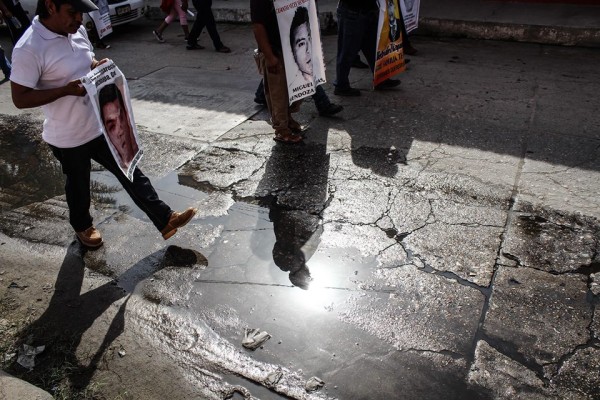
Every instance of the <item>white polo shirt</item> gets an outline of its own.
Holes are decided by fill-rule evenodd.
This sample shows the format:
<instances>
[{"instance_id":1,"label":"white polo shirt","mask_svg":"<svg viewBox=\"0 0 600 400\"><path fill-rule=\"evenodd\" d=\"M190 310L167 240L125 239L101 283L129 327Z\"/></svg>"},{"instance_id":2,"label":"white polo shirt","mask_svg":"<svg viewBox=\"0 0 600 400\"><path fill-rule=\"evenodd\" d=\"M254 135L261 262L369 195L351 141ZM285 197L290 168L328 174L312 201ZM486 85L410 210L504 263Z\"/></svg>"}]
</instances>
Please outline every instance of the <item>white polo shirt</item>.
<instances>
[{"instance_id":1,"label":"white polo shirt","mask_svg":"<svg viewBox=\"0 0 600 400\"><path fill-rule=\"evenodd\" d=\"M32 23L14 47L12 55L12 70L10 80L20 85L38 90L56 88L64 86L69 82L81 78L89 72L94 54L86 32L82 25L75 34L66 36L60 35L49 30L42 24L37 15ZM94 112L93 105L88 95L83 97L73 96L65 96L42 107L45 117L42 135L45 142L60 148L72 148L86 143L102 134L102 128Z\"/></svg>"}]
</instances>

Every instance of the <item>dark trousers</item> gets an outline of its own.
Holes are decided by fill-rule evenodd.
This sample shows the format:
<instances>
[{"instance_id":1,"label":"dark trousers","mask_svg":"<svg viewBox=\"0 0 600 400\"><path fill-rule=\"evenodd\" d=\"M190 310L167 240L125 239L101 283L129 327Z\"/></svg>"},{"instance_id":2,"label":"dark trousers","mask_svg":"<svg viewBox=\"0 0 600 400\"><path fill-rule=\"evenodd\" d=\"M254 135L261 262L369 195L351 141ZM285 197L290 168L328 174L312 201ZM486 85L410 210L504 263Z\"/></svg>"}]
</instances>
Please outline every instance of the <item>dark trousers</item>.
<instances>
[{"instance_id":1,"label":"dark trousers","mask_svg":"<svg viewBox=\"0 0 600 400\"><path fill-rule=\"evenodd\" d=\"M217 50L224 46L217 31L216 24L212 10L212 0L191 0L197 12L195 21L194 22L188 38L188 45L195 45L201 33L205 26L213 42L214 47Z\"/></svg>"},{"instance_id":2,"label":"dark trousers","mask_svg":"<svg viewBox=\"0 0 600 400\"><path fill-rule=\"evenodd\" d=\"M84 231L93 225L93 221L89 211L91 203L90 184L91 160L96 161L115 176L138 207L145 212L158 230L162 230L167 224L172 211L169 206L160 200L149 179L136 167L133 182L128 179L118 166L107 144L103 135L85 144L72 148L59 148L50 145L52 152L61 163L63 172L66 176L65 190L69 213L70 224L76 232Z\"/></svg>"},{"instance_id":3,"label":"dark trousers","mask_svg":"<svg viewBox=\"0 0 600 400\"><path fill-rule=\"evenodd\" d=\"M338 44L336 68L336 80L333 85L342 88L346 88L350 87L349 80L349 75L353 61L361 50L369 65L371 71L374 71L378 19L378 10L359 12L349 9L342 5L338 5L337 11L338 23Z\"/></svg>"},{"instance_id":4,"label":"dark trousers","mask_svg":"<svg viewBox=\"0 0 600 400\"><path fill-rule=\"evenodd\" d=\"M10 78L11 70L10 62L8 60L5 55L5 53L1 46L0 47L0 68L4 74L5 75L5 79L9 79Z\"/></svg>"}]
</instances>

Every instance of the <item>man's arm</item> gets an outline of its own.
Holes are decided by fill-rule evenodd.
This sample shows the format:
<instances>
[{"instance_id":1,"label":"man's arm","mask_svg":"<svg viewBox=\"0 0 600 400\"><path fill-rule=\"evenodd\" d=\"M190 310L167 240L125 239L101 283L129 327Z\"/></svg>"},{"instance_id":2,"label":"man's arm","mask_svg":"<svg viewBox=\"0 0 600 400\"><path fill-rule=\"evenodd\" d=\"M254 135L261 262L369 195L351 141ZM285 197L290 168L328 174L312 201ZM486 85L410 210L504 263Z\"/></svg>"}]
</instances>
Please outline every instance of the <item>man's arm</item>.
<instances>
[{"instance_id":1,"label":"man's arm","mask_svg":"<svg viewBox=\"0 0 600 400\"><path fill-rule=\"evenodd\" d=\"M86 93L85 89L81 84L80 80L75 80L62 87L52 89L38 90L31 88L12 82L11 83L11 87L12 99L15 106L20 109L27 108L32 108L42 106L53 102L62 97L71 95L74 96L84 96Z\"/></svg>"},{"instance_id":2,"label":"man's arm","mask_svg":"<svg viewBox=\"0 0 600 400\"><path fill-rule=\"evenodd\" d=\"M42 90L38 90L12 82L11 83L11 89L12 99L15 106L20 109L27 108L32 108L42 106L50 103L62 97L71 95L74 96L85 96L86 92L79 79L70 82L65 86L58 88ZM91 70L108 61L108 57L99 61L94 58L90 66Z\"/></svg>"},{"instance_id":3,"label":"man's arm","mask_svg":"<svg viewBox=\"0 0 600 400\"><path fill-rule=\"evenodd\" d=\"M278 73L280 69L279 60L277 56L275 56L268 38L268 35L266 29L263 24L257 23L253 23L253 30L256 41L260 52L262 52L265 57L266 65L269 72L274 73Z\"/></svg>"}]
</instances>

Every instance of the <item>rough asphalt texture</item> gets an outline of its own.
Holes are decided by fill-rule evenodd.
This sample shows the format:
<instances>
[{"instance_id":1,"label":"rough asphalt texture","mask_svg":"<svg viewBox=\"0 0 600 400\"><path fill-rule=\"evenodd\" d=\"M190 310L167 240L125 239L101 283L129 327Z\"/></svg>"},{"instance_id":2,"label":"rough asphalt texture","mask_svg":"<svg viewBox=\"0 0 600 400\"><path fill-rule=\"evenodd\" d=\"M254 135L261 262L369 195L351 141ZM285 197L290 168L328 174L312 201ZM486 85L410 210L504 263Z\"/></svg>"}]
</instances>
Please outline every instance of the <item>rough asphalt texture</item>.
<instances>
[{"instance_id":1,"label":"rough asphalt texture","mask_svg":"<svg viewBox=\"0 0 600 400\"><path fill-rule=\"evenodd\" d=\"M413 59L399 89L373 93L365 70L352 70L352 85L362 90L361 98L337 98L326 84L331 99L346 108L337 118L320 118L309 99L296 118L308 127L305 146L291 147L274 143L266 112L251 101L259 78L251 56L254 43L249 25L219 25L222 39L234 52L226 56L212 51L206 32L200 37L207 50L186 53L178 26L165 31L166 44L157 44L150 33L157 21L141 21L114 32L109 50L97 50L98 57L111 57L128 77L138 129L146 149L141 168L152 177L161 197L177 209L196 204L201 211L197 219L166 243L120 189L115 179L98 169L94 174L94 218L107 243L101 250L86 253L75 241L67 222L60 169L39 138L40 110L18 111L11 105L8 84L0 85L1 200L0 229L0 320L2 369L28 381L35 375L16 364L19 344L49 345L32 370L50 376L54 364L43 357L66 338L71 344L60 363L70 366L73 384L93 390L100 398L171 399L209 398L386 399L600 399L599 245L600 144L598 106L600 52L595 48L416 36L412 39L419 52ZM267 331L272 337L253 352L241 346L246 327ZM336 36L322 37L330 82L334 77ZM309 392L307 385L312 376L324 380L324 388Z\"/></svg>"}]
</instances>

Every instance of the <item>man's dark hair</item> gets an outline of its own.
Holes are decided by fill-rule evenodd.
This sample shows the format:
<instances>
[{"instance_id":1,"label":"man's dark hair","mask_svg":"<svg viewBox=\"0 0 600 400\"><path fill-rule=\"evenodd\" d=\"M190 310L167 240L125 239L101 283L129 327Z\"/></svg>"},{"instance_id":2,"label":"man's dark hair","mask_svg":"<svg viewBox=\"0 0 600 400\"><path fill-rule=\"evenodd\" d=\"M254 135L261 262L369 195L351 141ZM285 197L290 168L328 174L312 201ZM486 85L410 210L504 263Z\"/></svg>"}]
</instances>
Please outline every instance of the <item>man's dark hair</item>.
<instances>
[{"instance_id":1,"label":"man's dark hair","mask_svg":"<svg viewBox=\"0 0 600 400\"><path fill-rule=\"evenodd\" d=\"M294 47L295 37L295 32L296 28L306 23L309 34L310 34L310 28L308 10L306 7L298 7L294 15L290 28L290 45L293 51Z\"/></svg>"},{"instance_id":2,"label":"man's dark hair","mask_svg":"<svg viewBox=\"0 0 600 400\"><path fill-rule=\"evenodd\" d=\"M109 84L103 87L98 94L101 116L102 120L104 117L104 111L103 109L105 104L112 102L118 99L120 106L124 108L124 103L122 95L116 84L112 83L114 84Z\"/></svg>"},{"instance_id":3,"label":"man's dark hair","mask_svg":"<svg viewBox=\"0 0 600 400\"><path fill-rule=\"evenodd\" d=\"M45 19L49 17L50 15L45 3L45 0L38 0L36 8L35 14L39 16L40 19ZM70 2L67 0L51 0L51 2L55 5L58 10L62 4L66 4Z\"/></svg>"}]
</instances>

